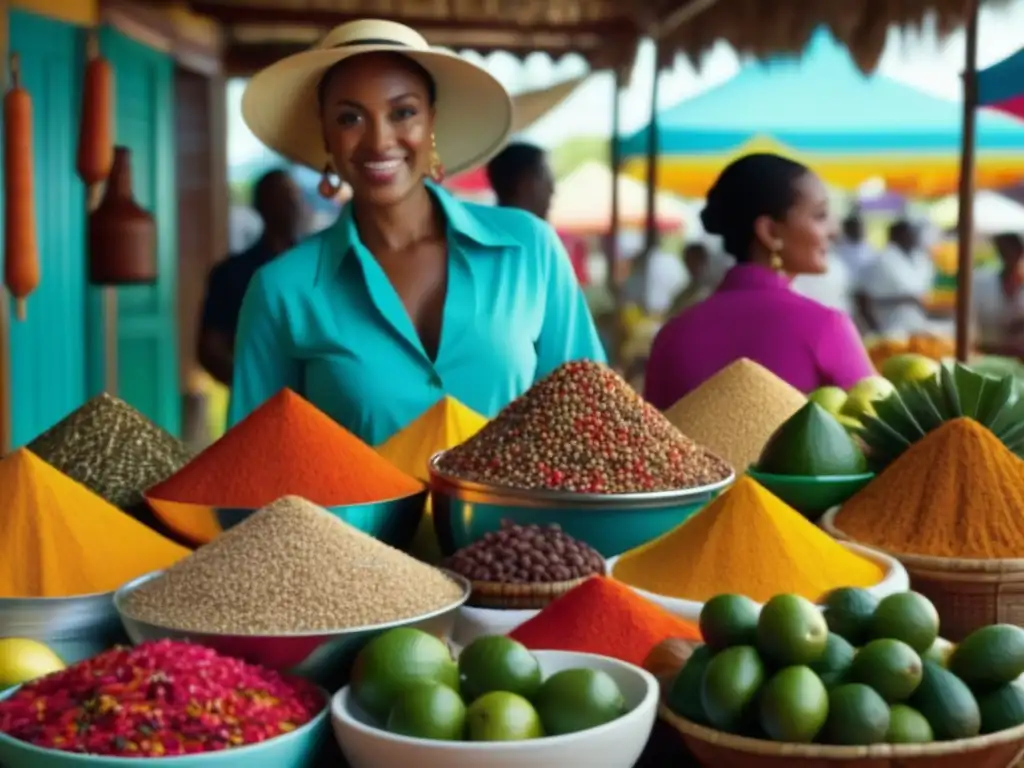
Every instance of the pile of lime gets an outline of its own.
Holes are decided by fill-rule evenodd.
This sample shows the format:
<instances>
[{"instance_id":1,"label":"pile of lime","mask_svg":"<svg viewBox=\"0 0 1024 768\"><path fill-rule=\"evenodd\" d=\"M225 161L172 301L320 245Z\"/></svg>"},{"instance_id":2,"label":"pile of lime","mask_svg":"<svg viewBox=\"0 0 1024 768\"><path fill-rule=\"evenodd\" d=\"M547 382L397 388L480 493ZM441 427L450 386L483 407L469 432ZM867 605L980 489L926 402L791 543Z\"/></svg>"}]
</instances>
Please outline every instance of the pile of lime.
<instances>
[{"instance_id":1,"label":"pile of lime","mask_svg":"<svg viewBox=\"0 0 1024 768\"><path fill-rule=\"evenodd\" d=\"M352 670L351 692L360 708L386 730L400 735L433 740L516 741L568 734L600 726L624 715L628 710L620 687L606 671L588 668L565 669L545 678L537 658L523 645L505 636L481 636L465 648L455 662L446 644L428 633L410 628L397 628L382 634L366 645L358 655Z\"/></svg>"},{"instance_id":2,"label":"pile of lime","mask_svg":"<svg viewBox=\"0 0 1024 768\"><path fill-rule=\"evenodd\" d=\"M865 590L844 587L826 595L823 610L799 595L775 595L762 607L741 595L718 595L705 604L699 620L705 644L698 647L671 683L667 700L670 709L683 718L721 731L780 742L851 745L924 743L968 738L1024 725L1024 629L1003 623L979 628L957 646L939 636L939 618L933 603L917 592L897 593L879 600Z\"/></svg>"}]
</instances>

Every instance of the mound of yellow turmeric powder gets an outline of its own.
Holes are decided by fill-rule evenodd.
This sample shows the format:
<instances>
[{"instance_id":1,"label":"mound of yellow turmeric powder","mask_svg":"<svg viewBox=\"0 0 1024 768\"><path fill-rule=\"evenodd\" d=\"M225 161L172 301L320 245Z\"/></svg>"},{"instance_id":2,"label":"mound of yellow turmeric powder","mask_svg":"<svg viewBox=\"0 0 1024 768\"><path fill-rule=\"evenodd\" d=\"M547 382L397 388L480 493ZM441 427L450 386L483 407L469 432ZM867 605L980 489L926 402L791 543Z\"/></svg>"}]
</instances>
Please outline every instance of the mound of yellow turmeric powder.
<instances>
[{"instance_id":1,"label":"mound of yellow turmeric powder","mask_svg":"<svg viewBox=\"0 0 1024 768\"><path fill-rule=\"evenodd\" d=\"M613 578L654 594L703 602L721 593L743 594L760 603L779 593L798 594L814 602L838 586L869 587L881 581L885 574L879 565L845 548L748 476L741 476L732 487L687 521L655 540L623 554L614 566Z\"/></svg>"},{"instance_id":2,"label":"mound of yellow turmeric powder","mask_svg":"<svg viewBox=\"0 0 1024 768\"><path fill-rule=\"evenodd\" d=\"M188 550L162 537L33 454L23 447L0 461L0 598L66 597L111 591L148 572L165 568L189 554Z\"/></svg>"},{"instance_id":3,"label":"mound of yellow turmeric powder","mask_svg":"<svg viewBox=\"0 0 1024 768\"><path fill-rule=\"evenodd\" d=\"M953 558L979 559L1024 558L1024 462L1015 455L989 430L975 420L963 417L946 422L913 444L868 485L844 504L833 522L838 529L855 540L898 553Z\"/></svg>"}]
</instances>

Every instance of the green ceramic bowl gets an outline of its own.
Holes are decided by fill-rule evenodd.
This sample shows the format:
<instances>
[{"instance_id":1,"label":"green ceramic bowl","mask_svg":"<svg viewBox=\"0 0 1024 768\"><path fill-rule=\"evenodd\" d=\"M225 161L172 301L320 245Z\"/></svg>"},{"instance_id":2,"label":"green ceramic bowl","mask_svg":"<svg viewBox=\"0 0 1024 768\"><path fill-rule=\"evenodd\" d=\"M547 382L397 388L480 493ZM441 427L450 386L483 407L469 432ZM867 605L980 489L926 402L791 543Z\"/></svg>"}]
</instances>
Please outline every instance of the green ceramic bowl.
<instances>
[{"instance_id":1,"label":"green ceramic bowl","mask_svg":"<svg viewBox=\"0 0 1024 768\"><path fill-rule=\"evenodd\" d=\"M874 478L875 474L870 472L844 476L805 476L762 473L751 467L746 473L779 498L801 513L812 522L816 522L831 507L842 504L866 485Z\"/></svg>"},{"instance_id":2,"label":"green ceramic bowl","mask_svg":"<svg viewBox=\"0 0 1024 768\"><path fill-rule=\"evenodd\" d=\"M229 750L193 755L156 758L138 758L86 755L41 748L0 733L0 764L6 768L156 768L310 768L329 742L327 695L325 690L325 708L313 720L290 733L256 744ZM3 693L2 698L13 695L15 688Z\"/></svg>"}]
</instances>

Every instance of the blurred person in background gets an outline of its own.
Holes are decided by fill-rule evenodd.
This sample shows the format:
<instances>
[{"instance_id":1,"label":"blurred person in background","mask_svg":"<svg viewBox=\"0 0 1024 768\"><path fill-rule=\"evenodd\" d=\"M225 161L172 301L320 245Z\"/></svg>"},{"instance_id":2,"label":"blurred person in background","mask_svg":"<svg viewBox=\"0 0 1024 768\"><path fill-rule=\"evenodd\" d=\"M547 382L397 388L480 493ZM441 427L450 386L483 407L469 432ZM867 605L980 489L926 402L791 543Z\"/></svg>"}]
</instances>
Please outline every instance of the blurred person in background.
<instances>
[{"instance_id":1,"label":"blurred person in background","mask_svg":"<svg viewBox=\"0 0 1024 768\"><path fill-rule=\"evenodd\" d=\"M197 354L200 364L218 382L229 386L232 381L234 365L235 339L243 298L251 280L258 269L298 243L305 221L304 208L300 189L285 169L274 169L261 176L253 187L252 206L263 225L259 239L250 247L219 262L211 271L208 277L199 330Z\"/></svg>"},{"instance_id":2,"label":"blurred person in background","mask_svg":"<svg viewBox=\"0 0 1024 768\"><path fill-rule=\"evenodd\" d=\"M863 270L871 264L878 256L877 252L871 244L866 239L863 220L858 213L854 212L847 216L843 221L841 227L841 234L836 245L835 253L846 267L847 274L856 281Z\"/></svg>"},{"instance_id":3,"label":"blurred person in background","mask_svg":"<svg viewBox=\"0 0 1024 768\"><path fill-rule=\"evenodd\" d=\"M830 214L827 190L819 177L802 164L775 154L759 153L743 156L725 168L709 192L701 218L707 233L722 236L724 248L737 261L711 296L667 322L654 341L645 377L645 397L662 411L739 358L750 358L806 394L826 384L847 388L874 371L858 333L848 316L796 293L790 286L791 275L825 273L835 227Z\"/></svg>"},{"instance_id":4,"label":"blurred person in background","mask_svg":"<svg viewBox=\"0 0 1024 768\"><path fill-rule=\"evenodd\" d=\"M881 335L898 337L916 334L938 333L947 330L930 317L926 304L934 285L936 270L932 256L921 246L917 228L909 220L901 219L890 225L888 245L879 256L863 269L860 275L861 288L866 298L863 307L869 329Z\"/></svg>"},{"instance_id":5,"label":"blurred person in background","mask_svg":"<svg viewBox=\"0 0 1024 768\"><path fill-rule=\"evenodd\" d=\"M983 268L976 271L974 278L975 327L979 348L983 353L1015 357L1024 357L1024 241L1019 234L1005 233L992 238L999 257L999 268Z\"/></svg>"},{"instance_id":6,"label":"blurred person in background","mask_svg":"<svg viewBox=\"0 0 1024 768\"><path fill-rule=\"evenodd\" d=\"M712 294L720 281L721 275L717 274L713 264L713 257L710 249L705 242L692 242L685 245L683 251L683 261L687 271L689 280L684 290L678 293L669 312L669 316L674 316L680 312L701 302Z\"/></svg>"},{"instance_id":7,"label":"blurred person in background","mask_svg":"<svg viewBox=\"0 0 1024 768\"><path fill-rule=\"evenodd\" d=\"M486 170L488 180L496 196L498 205L526 210L547 222L555 190L555 183L546 152L538 146L524 142L514 142L509 144L488 163ZM588 286L588 247L583 239L569 233L558 232L581 286Z\"/></svg>"},{"instance_id":8,"label":"blurred person in background","mask_svg":"<svg viewBox=\"0 0 1024 768\"><path fill-rule=\"evenodd\" d=\"M794 291L823 305L841 312L853 318L855 313L855 298L856 284L850 268L835 252L829 252L827 270L820 274L803 274L795 276L791 284Z\"/></svg>"}]
</instances>

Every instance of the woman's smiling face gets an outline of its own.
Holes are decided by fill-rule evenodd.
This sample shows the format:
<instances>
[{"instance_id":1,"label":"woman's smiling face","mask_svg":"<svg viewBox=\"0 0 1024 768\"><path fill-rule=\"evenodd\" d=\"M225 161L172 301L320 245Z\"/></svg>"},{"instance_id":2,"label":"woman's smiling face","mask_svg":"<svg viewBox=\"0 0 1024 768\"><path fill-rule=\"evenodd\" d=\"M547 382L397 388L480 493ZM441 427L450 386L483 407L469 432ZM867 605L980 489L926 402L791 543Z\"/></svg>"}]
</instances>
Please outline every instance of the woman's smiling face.
<instances>
[{"instance_id":1,"label":"woman's smiling face","mask_svg":"<svg viewBox=\"0 0 1024 768\"><path fill-rule=\"evenodd\" d=\"M351 186L354 199L378 206L390 206L404 199L430 173L434 116L429 76L415 63L401 55L384 52L359 55L346 60L328 73L321 87L321 118L324 143L338 173Z\"/></svg>"}]
</instances>

